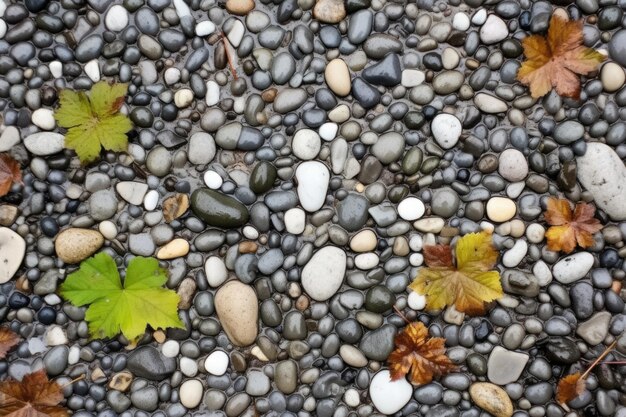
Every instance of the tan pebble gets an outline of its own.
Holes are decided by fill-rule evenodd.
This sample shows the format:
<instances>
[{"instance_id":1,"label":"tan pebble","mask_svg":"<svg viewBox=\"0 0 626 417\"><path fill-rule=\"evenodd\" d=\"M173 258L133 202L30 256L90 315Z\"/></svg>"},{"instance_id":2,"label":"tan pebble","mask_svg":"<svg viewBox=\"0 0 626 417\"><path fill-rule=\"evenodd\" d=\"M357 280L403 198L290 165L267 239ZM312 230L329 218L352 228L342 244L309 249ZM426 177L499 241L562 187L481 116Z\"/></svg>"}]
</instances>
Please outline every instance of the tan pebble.
<instances>
[{"instance_id":1,"label":"tan pebble","mask_svg":"<svg viewBox=\"0 0 626 417\"><path fill-rule=\"evenodd\" d=\"M269 360L261 350L258 346L254 346L251 350L251 354L261 361L268 362Z\"/></svg>"},{"instance_id":2,"label":"tan pebble","mask_svg":"<svg viewBox=\"0 0 626 417\"><path fill-rule=\"evenodd\" d=\"M257 337L258 329L258 299L254 290L249 286L238 281L229 281L222 286L217 292L215 298L215 307L218 317L223 328L230 341L237 346L247 346L253 343Z\"/></svg>"},{"instance_id":3,"label":"tan pebble","mask_svg":"<svg viewBox=\"0 0 626 417\"><path fill-rule=\"evenodd\" d=\"M157 330L155 331L154 331L152 336L156 342L161 344L165 342L166 340L166 333L161 330Z\"/></svg>"},{"instance_id":4,"label":"tan pebble","mask_svg":"<svg viewBox=\"0 0 626 417\"><path fill-rule=\"evenodd\" d=\"M350 248L355 252L366 252L373 251L376 247L377 243L377 239L376 235L371 229L366 229L361 231L354 235L350 241Z\"/></svg>"},{"instance_id":5,"label":"tan pebble","mask_svg":"<svg viewBox=\"0 0 626 417\"><path fill-rule=\"evenodd\" d=\"M254 0L227 0L226 7L227 11L233 14L242 16L247 14L254 9L255 5Z\"/></svg>"},{"instance_id":6,"label":"tan pebble","mask_svg":"<svg viewBox=\"0 0 626 417\"><path fill-rule=\"evenodd\" d=\"M262 92L261 96L264 102L268 103L272 103L275 99L277 94L277 89L273 88L268 89Z\"/></svg>"},{"instance_id":7,"label":"tan pebble","mask_svg":"<svg viewBox=\"0 0 626 417\"><path fill-rule=\"evenodd\" d=\"M418 231L428 233L439 233L443 228L445 224L445 220L441 218L433 217L423 218L418 220L413 223L413 225Z\"/></svg>"},{"instance_id":8,"label":"tan pebble","mask_svg":"<svg viewBox=\"0 0 626 417\"><path fill-rule=\"evenodd\" d=\"M64 262L68 264L75 264L80 262L94 254L97 250L101 248L104 243L104 238L101 233L95 230L76 228L70 228L60 232L55 241L55 249L58 257Z\"/></svg>"},{"instance_id":9,"label":"tan pebble","mask_svg":"<svg viewBox=\"0 0 626 417\"><path fill-rule=\"evenodd\" d=\"M314 18L324 23L338 23L342 21L346 16L346 12L343 0L317 0L313 10L313 14Z\"/></svg>"},{"instance_id":10,"label":"tan pebble","mask_svg":"<svg viewBox=\"0 0 626 417\"><path fill-rule=\"evenodd\" d=\"M304 311L308 308L310 303L308 298L304 295L300 295L297 299L295 303L295 307L300 311Z\"/></svg>"},{"instance_id":11,"label":"tan pebble","mask_svg":"<svg viewBox=\"0 0 626 417\"><path fill-rule=\"evenodd\" d=\"M502 197L492 197L487 203L486 207L487 217L492 221L501 223L507 221L511 219L515 216L517 209L514 201L508 198Z\"/></svg>"},{"instance_id":12,"label":"tan pebble","mask_svg":"<svg viewBox=\"0 0 626 417\"><path fill-rule=\"evenodd\" d=\"M16 206L5 204L0 205L0 225L7 227L12 225L17 217L18 212L18 208Z\"/></svg>"},{"instance_id":13,"label":"tan pebble","mask_svg":"<svg viewBox=\"0 0 626 417\"><path fill-rule=\"evenodd\" d=\"M106 376L102 369L100 367L96 367L91 371L90 378L92 382L96 382L97 383L102 381L102 382L106 381Z\"/></svg>"},{"instance_id":14,"label":"tan pebble","mask_svg":"<svg viewBox=\"0 0 626 417\"><path fill-rule=\"evenodd\" d=\"M249 241L244 241L239 244L239 251L241 254L252 253L256 253L258 248L258 246L255 242Z\"/></svg>"},{"instance_id":15,"label":"tan pebble","mask_svg":"<svg viewBox=\"0 0 626 417\"><path fill-rule=\"evenodd\" d=\"M409 254L410 250L409 245L407 239L403 236L399 236L394 239L393 248L393 253L398 256L406 256Z\"/></svg>"},{"instance_id":16,"label":"tan pebble","mask_svg":"<svg viewBox=\"0 0 626 417\"><path fill-rule=\"evenodd\" d=\"M343 97L349 95L351 88L351 82L348 68L345 62L341 58L336 58L328 63L325 70L325 80L331 90L337 95Z\"/></svg>"},{"instance_id":17,"label":"tan pebble","mask_svg":"<svg viewBox=\"0 0 626 417\"><path fill-rule=\"evenodd\" d=\"M117 391L124 392L128 389L130 385L133 380L133 376L130 372L126 371L115 373L109 382L108 387Z\"/></svg>"},{"instance_id":18,"label":"tan pebble","mask_svg":"<svg viewBox=\"0 0 626 417\"><path fill-rule=\"evenodd\" d=\"M172 259L187 255L190 249L189 244L186 240L181 238L177 238L168 243L157 250L156 257L163 260Z\"/></svg>"},{"instance_id":19,"label":"tan pebble","mask_svg":"<svg viewBox=\"0 0 626 417\"><path fill-rule=\"evenodd\" d=\"M511 230L510 228L510 235L513 237L518 238L524 235L525 230L525 226L524 222L518 219L514 219L510 221Z\"/></svg>"},{"instance_id":20,"label":"tan pebble","mask_svg":"<svg viewBox=\"0 0 626 417\"><path fill-rule=\"evenodd\" d=\"M492 383L480 382L472 384L469 390L472 401L482 409L495 417L511 417L513 414L513 406L511 400L504 389Z\"/></svg>"}]
</instances>

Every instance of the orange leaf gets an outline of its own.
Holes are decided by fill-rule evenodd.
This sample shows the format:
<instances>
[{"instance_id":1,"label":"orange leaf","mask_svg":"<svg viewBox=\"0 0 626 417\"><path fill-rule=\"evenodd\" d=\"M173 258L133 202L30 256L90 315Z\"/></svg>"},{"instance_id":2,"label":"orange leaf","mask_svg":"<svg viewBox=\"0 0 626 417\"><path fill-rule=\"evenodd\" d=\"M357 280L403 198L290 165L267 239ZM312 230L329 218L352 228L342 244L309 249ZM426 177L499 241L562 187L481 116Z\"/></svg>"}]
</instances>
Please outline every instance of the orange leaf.
<instances>
[{"instance_id":1,"label":"orange leaf","mask_svg":"<svg viewBox=\"0 0 626 417\"><path fill-rule=\"evenodd\" d=\"M574 212L572 212L569 201L565 199L549 198L547 204L547 209L544 215L546 222L551 225L544 236L546 236L549 250L570 253L578 246L585 248L592 246L594 242L592 234L602 229L599 219L594 218L595 210L594 206L588 203L578 203L575 208Z\"/></svg>"},{"instance_id":2,"label":"orange leaf","mask_svg":"<svg viewBox=\"0 0 626 417\"><path fill-rule=\"evenodd\" d=\"M4 153L0 155L0 197L8 194L13 183L22 181L22 177L20 168L19 163L8 154Z\"/></svg>"},{"instance_id":3,"label":"orange leaf","mask_svg":"<svg viewBox=\"0 0 626 417\"><path fill-rule=\"evenodd\" d=\"M524 84L529 86L532 98L538 98L544 96L554 87L559 95L579 99L581 85L578 75L587 75L596 70L599 63L606 59L603 55L591 48L583 46L583 20L569 21L553 13L551 18L547 36L533 35L524 38L522 42L526 59L522 64L517 75L517 79Z\"/></svg>"},{"instance_id":4,"label":"orange leaf","mask_svg":"<svg viewBox=\"0 0 626 417\"><path fill-rule=\"evenodd\" d=\"M576 373L568 375L562 378L559 382L557 387L556 396L557 402L561 404L565 404L572 400L576 398L584 392L585 388L585 380L581 376L581 372L576 372Z\"/></svg>"},{"instance_id":5,"label":"orange leaf","mask_svg":"<svg viewBox=\"0 0 626 417\"><path fill-rule=\"evenodd\" d=\"M0 359L5 358L7 353L19 342L20 338L16 333L5 327L0 327Z\"/></svg>"},{"instance_id":6,"label":"orange leaf","mask_svg":"<svg viewBox=\"0 0 626 417\"><path fill-rule=\"evenodd\" d=\"M449 267L453 266L452 251L450 245L425 245L423 251L424 261L428 267Z\"/></svg>"},{"instance_id":7,"label":"orange leaf","mask_svg":"<svg viewBox=\"0 0 626 417\"><path fill-rule=\"evenodd\" d=\"M409 379L414 384L426 384L431 382L434 377L439 377L457 368L445 354L445 339L429 337L427 328L420 322L415 322L410 324L397 335L395 339L395 344L396 348L390 355L388 359L390 369L391 379L396 380L405 376L410 370Z\"/></svg>"},{"instance_id":8,"label":"orange leaf","mask_svg":"<svg viewBox=\"0 0 626 417\"><path fill-rule=\"evenodd\" d=\"M61 387L55 381L49 381L46 373L43 369L24 376L22 381L10 380L0 382L0 416L5 417L39 417L43 415L51 417L65 417L69 415L68 411L65 408L58 405L64 398Z\"/></svg>"}]
</instances>

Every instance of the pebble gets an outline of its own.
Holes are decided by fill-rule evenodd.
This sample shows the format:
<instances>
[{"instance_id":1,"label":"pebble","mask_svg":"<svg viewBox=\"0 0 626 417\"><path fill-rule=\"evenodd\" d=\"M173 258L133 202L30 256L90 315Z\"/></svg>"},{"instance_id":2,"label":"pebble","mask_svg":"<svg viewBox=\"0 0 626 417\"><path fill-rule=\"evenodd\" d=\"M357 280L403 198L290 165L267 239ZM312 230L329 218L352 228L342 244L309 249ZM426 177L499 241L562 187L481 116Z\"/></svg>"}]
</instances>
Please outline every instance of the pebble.
<instances>
[{"instance_id":1,"label":"pebble","mask_svg":"<svg viewBox=\"0 0 626 417\"><path fill-rule=\"evenodd\" d=\"M199 188L192 193L190 200L192 210L198 217L209 225L227 228L231 228L238 227L246 223L249 217L249 213L246 207L238 201L231 197L207 188Z\"/></svg>"},{"instance_id":2,"label":"pebble","mask_svg":"<svg viewBox=\"0 0 626 417\"><path fill-rule=\"evenodd\" d=\"M328 86L337 96L344 97L350 94L351 84L350 76L348 68L345 62L341 59L337 58L330 61L327 65L325 71L325 79Z\"/></svg>"},{"instance_id":3,"label":"pebble","mask_svg":"<svg viewBox=\"0 0 626 417\"><path fill-rule=\"evenodd\" d=\"M487 376L492 383L499 385L505 385L517 381L529 360L529 356L525 353L510 351L499 346L495 346L489 357L487 365L488 372Z\"/></svg>"},{"instance_id":4,"label":"pebble","mask_svg":"<svg viewBox=\"0 0 626 417\"><path fill-rule=\"evenodd\" d=\"M350 247L352 251L361 253L362 252L367 252L371 251L375 249L377 245L377 237L373 230L366 229L357 233L351 238L350 243Z\"/></svg>"},{"instance_id":5,"label":"pebble","mask_svg":"<svg viewBox=\"0 0 626 417\"><path fill-rule=\"evenodd\" d=\"M64 137L62 134L51 132L41 132L32 134L24 138L24 145L29 152L38 156L44 156L56 154L64 149Z\"/></svg>"},{"instance_id":6,"label":"pebble","mask_svg":"<svg viewBox=\"0 0 626 417\"><path fill-rule=\"evenodd\" d=\"M302 269L301 280L303 288L310 297L317 301L324 301L333 296L342 285L346 268L346 253L337 247L330 246L326 246L316 252Z\"/></svg>"},{"instance_id":7,"label":"pebble","mask_svg":"<svg viewBox=\"0 0 626 417\"><path fill-rule=\"evenodd\" d=\"M22 237L10 229L5 227L0 227L0 248L1 258L0 267L0 285L10 280L15 274L21 265L25 255L26 247L26 243Z\"/></svg>"},{"instance_id":8,"label":"pebble","mask_svg":"<svg viewBox=\"0 0 626 417\"><path fill-rule=\"evenodd\" d=\"M552 274L554 278L561 283L568 284L578 281L587 275L594 263L594 258L592 254L588 252L580 252L565 257L557 262L552 269Z\"/></svg>"},{"instance_id":9,"label":"pebble","mask_svg":"<svg viewBox=\"0 0 626 417\"><path fill-rule=\"evenodd\" d=\"M57 235L55 242L55 250L58 256L64 263L71 264L77 264L91 256L103 246L104 242L104 238L101 233L95 230L76 228L68 228Z\"/></svg>"},{"instance_id":10,"label":"pebble","mask_svg":"<svg viewBox=\"0 0 626 417\"><path fill-rule=\"evenodd\" d=\"M457 144L462 132L462 127L460 121L454 115L442 113L436 116L433 120L431 125L431 129L433 136L439 145L444 149L448 149L452 148Z\"/></svg>"},{"instance_id":11,"label":"pebble","mask_svg":"<svg viewBox=\"0 0 626 417\"><path fill-rule=\"evenodd\" d=\"M176 238L170 242L165 245L161 247L157 250L156 255L157 259L161 259L166 260L173 259L184 256L188 254L190 250L190 246L187 240L180 238Z\"/></svg>"},{"instance_id":12,"label":"pebble","mask_svg":"<svg viewBox=\"0 0 626 417\"><path fill-rule=\"evenodd\" d=\"M505 22L500 18L494 14L489 14L484 24L481 26L479 34L480 34L480 40L485 44L492 44L497 43L507 38L509 34L508 28Z\"/></svg>"},{"instance_id":13,"label":"pebble","mask_svg":"<svg viewBox=\"0 0 626 417\"><path fill-rule=\"evenodd\" d=\"M123 199L129 203L137 206L141 205L148 190L148 185L143 183L136 182L130 181L121 181L116 184L116 190L122 199Z\"/></svg>"},{"instance_id":14,"label":"pebble","mask_svg":"<svg viewBox=\"0 0 626 417\"><path fill-rule=\"evenodd\" d=\"M588 320L579 324L576 330L576 334L586 341L591 346L599 345L606 337L608 333L610 321L612 317L611 313L605 311L596 313Z\"/></svg>"},{"instance_id":15,"label":"pebble","mask_svg":"<svg viewBox=\"0 0 626 417\"><path fill-rule=\"evenodd\" d=\"M486 207L487 216L490 220L496 222L500 223L505 222L512 219L515 215L517 211L516 205L514 201L508 198L502 197L493 197L488 200Z\"/></svg>"},{"instance_id":16,"label":"pebble","mask_svg":"<svg viewBox=\"0 0 626 417\"><path fill-rule=\"evenodd\" d=\"M403 408L408 403L412 396L413 392L413 387L403 378L392 382L389 370L381 370L371 380L369 388L369 392L371 400L375 408L380 412L384 414L390 415L394 414Z\"/></svg>"},{"instance_id":17,"label":"pebble","mask_svg":"<svg viewBox=\"0 0 626 417\"><path fill-rule=\"evenodd\" d=\"M180 391L180 400L183 406L188 409L192 409L198 407L202 400L203 390L203 385L201 381L197 379L191 379L185 381L181 384Z\"/></svg>"},{"instance_id":18,"label":"pebble","mask_svg":"<svg viewBox=\"0 0 626 417\"><path fill-rule=\"evenodd\" d=\"M297 168L295 176L298 182L297 190L299 201L303 208L309 212L315 212L322 208L325 202L330 178L330 174L328 169L323 163L316 161L309 161L301 163Z\"/></svg>"},{"instance_id":19,"label":"pebble","mask_svg":"<svg viewBox=\"0 0 626 417\"><path fill-rule=\"evenodd\" d=\"M220 287L215 296L215 308L221 324L229 339L235 346L249 346L255 341L258 331L258 299L254 290L249 286L237 281L230 281Z\"/></svg>"},{"instance_id":20,"label":"pebble","mask_svg":"<svg viewBox=\"0 0 626 417\"><path fill-rule=\"evenodd\" d=\"M106 14L104 22L107 29L114 32L118 32L122 31L127 27L129 22L129 18L127 10L121 5L114 5L109 8Z\"/></svg>"},{"instance_id":21,"label":"pebble","mask_svg":"<svg viewBox=\"0 0 626 417\"><path fill-rule=\"evenodd\" d=\"M470 386L469 391L472 401L474 402L482 409L495 417L510 417L513 415L514 409L512 402L505 390L498 386L487 382L477 382Z\"/></svg>"},{"instance_id":22,"label":"pebble","mask_svg":"<svg viewBox=\"0 0 626 417\"><path fill-rule=\"evenodd\" d=\"M524 180L528 174L529 169L525 156L519 151L515 149L506 149L501 153L499 157L498 172L503 178L511 182L516 182Z\"/></svg>"},{"instance_id":23,"label":"pebble","mask_svg":"<svg viewBox=\"0 0 626 417\"><path fill-rule=\"evenodd\" d=\"M233 14L242 16L247 14L254 9L255 5L253 0L226 0L226 10Z\"/></svg>"},{"instance_id":24,"label":"pebble","mask_svg":"<svg viewBox=\"0 0 626 417\"><path fill-rule=\"evenodd\" d=\"M220 350L216 350L209 355L206 359L204 363L204 367L207 373L211 375L220 376L224 375L226 373L229 363L229 357L225 352Z\"/></svg>"},{"instance_id":25,"label":"pebble","mask_svg":"<svg viewBox=\"0 0 626 417\"><path fill-rule=\"evenodd\" d=\"M295 156L302 160L311 160L317 156L321 147L321 143L319 135L314 131L310 129L301 129L295 133L292 143L293 152Z\"/></svg>"},{"instance_id":26,"label":"pebble","mask_svg":"<svg viewBox=\"0 0 626 417\"><path fill-rule=\"evenodd\" d=\"M346 12L345 7L343 1L337 0L317 0L313 9L313 17L321 22L326 23L338 23L342 21L346 16Z\"/></svg>"}]
</instances>

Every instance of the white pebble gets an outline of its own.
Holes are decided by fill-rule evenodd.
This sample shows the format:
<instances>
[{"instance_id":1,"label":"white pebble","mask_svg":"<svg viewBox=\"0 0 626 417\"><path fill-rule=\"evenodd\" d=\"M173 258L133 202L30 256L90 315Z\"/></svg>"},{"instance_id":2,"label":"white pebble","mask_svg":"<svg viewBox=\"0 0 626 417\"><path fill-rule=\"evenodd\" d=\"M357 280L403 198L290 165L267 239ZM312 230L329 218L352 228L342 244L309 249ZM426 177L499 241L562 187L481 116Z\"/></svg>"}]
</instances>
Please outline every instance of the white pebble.
<instances>
[{"instance_id":1,"label":"white pebble","mask_svg":"<svg viewBox=\"0 0 626 417\"><path fill-rule=\"evenodd\" d=\"M479 33L481 41L486 44L492 44L497 43L505 39L509 35L509 31L506 23L500 18L494 14L490 14L481 28Z\"/></svg>"},{"instance_id":2,"label":"white pebble","mask_svg":"<svg viewBox=\"0 0 626 417\"><path fill-rule=\"evenodd\" d=\"M204 181L207 186L208 187L215 190L220 188L223 182L223 180L221 176L216 172L212 170L208 170L204 175Z\"/></svg>"},{"instance_id":3,"label":"white pebble","mask_svg":"<svg viewBox=\"0 0 626 417\"><path fill-rule=\"evenodd\" d=\"M5 34L6 36L7 29L7 25L5 21L1 19L0 20L0 39L4 38Z\"/></svg>"},{"instance_id":4,"label":"white pebble","mask_svg":"<svg viewBox=\"0 0 626 417\"><path fill-rule=\"evenodd\" d=\"M63 345L67 344L68 340L64 330L60 326L56 325L51 325L48 329L45 334L45 341L46 345L50 346L54 346Z\"/></svg>"},{"instance_id":5,"label":"white pebble","mask_svg":"<svg viewBox=\"0 0 626 417\"><path fill-rule=\"evenodd\" d=\"M106 221L103 221L99 224L98 228L103 237L108 240L112 240L116 237L118 232L117 227L114 223L108 220L104 220Z\"/></svg>"},{"instance_id":6,"label":"white pebble","mask_svg":"<svg viewBox=\"0 0 626 417\"><path fill-rule=\"evenodd\" d=\"M413 386L404 378L392 382L389 370L381 370L372 379L369 388L370 397L373 404L379 412L390 415L394 414L400 410L408 403L412 396L413 392Z\"/></svg>"},{"instance_id":7,"label":"white pebble","mask_svg":"<svg viewBox=\"0 0 626 417\"><path fill-rule=\"evenodd\" d=\"M245 32L245 28L243 24L240 20L235 19L231 29L228 34L227 38L231 45L236 48L239 46L243 38Z\"/></svg>"},{"instance_id":8,"label":"white pebble","mask_svg":"<svg viewBox=\"0 0 626 417\"><path fill-rule=\"evenodd\" d=\"M218 84L214 81L211 80L206 83L207 90L206 97L206 104L209 106L213 106L219 103L220 99L220 88Z\"/></svg>"},{"instance_id":9,"label":"white pebble","mask_svg":"<svg viewBox=\"0 0 626 417\"><path fill-rule=\"evenodd\" d=\"M174 67L170 67L165 70L164 75L164 79L165 83L169 86L176 84L180 79L181 77L181 73L179 69Z\"/></svg>"},{"instance_id":10,"label":"white pebble","mask_svg":"<svg viewBox=\"0 0 626 417\"><path fill-rule=\"evenodd\" d=\"M224 261L220 257L214 256L210 256L205 262L205 273L207 277L208 284L212 287L217 287L221 285L228 277L228 272L225 265Z\"/></svg>"},{"instance_id":11,"label":"white pebble","mask_svg":"<svg viewBox=\"0 0 626 417\"><path fill-rule=\"evenodd\" d=\"M192 377L196 375L198 371L198 369L196 361L190 358L186 357L182 357L179 362L179 366L181 371L184 375L188 377Z\"/></svg>"},{"instance_id":12,"label":"white pebble","mask_svg":"<svg viewBox=\"0 0 626 417\"><path fill-rule=\"evenodd\" d=\"M60 78L63 74L63 66L61 62L59 61L51 61L49 64L49 68L51 73L54 78Z\"/></svg>"},{"instance_id":13,"label":"white pebble","mask_svg":"<svg viewBox=\"0 0 626 417\"><path fill-rule=\"evenodd\" d=\"M45 108L40 108L32 112L31 119L32 123L38 127L43 130L53 130L56 124L53 111L49 109Z\"/></svg>"},{"instance_id":14,"label":"white pebble","mask_svg":"<svg viewBox=\"0 0 626 417\"><path fill-rule=\"evenodd\" d=\"M108 11L105 18L105 25L107 29L111 31L118 32L123 30L127 27L129 18L127 10L121 5L113 5Z\"/></svg>"},{"instance_id":15,"label":"white pebble","mask_svg":"<svg viewBox=\"0 0 626 417\"><path fill-rule=\"evenodd\" d=\"M462 130L462 125L458 118L453 115L445 113L439 113L433 120L431 124L431 131L433 136L439 145L444 149L449 149L455 146L461 136Z\"/></svg>"},{"instance_id":16,"label":"white pebble","mask_svg":"<svg viewBox=\"0 0 626 417\"><path fill-rule=\"evenodd\" d=\"M421 235L416 234L412 236L411 237L409 241L409 246L411 250L416 252L421 250L423 246L423 240Z\"/></svg>"},{"instance_id":17,"label":"white pebble","mask_svg":"<svg viewBox=\"0 0 626 417\"><path fill-rule=\"evenodd\" d=\"M415 197L408 197L403 200L399 203L397 208L399 216L403 219L408 221L412 221L416 220L420 218L424 215L425 211L425 206L421 200Z\"/></svg>"},{"instance_id":18,"label":"white pebble","mask_svg":"<svg viewBox=\"0 0 626 417\"><path fill-rule=\"evenodd\" d=\"M167 357L172 358L177 356L180 350L180 346L178 342L174 340L168 340L162 345L161 350L163 356Z\"/></svg>"},{"instance_id":19,"label":"white pebble","mask_svg":"<svg viewBox=\"0 0 626 417\"><path fill-rule=\"evenodd\" d=\"M579 252L561 259L553 266L552 273L556 280L563 284L569 284L585 277L593 265L594 261L594 256L588 252Z\"/></svg>"},{"instance_id":20,"label":"white pebble","mask_svg":"<svg viewBox=\"0 0 626 417\"><path fill-rule=\"evenodd\" d=\"M72 346L69 351L68 358L68 364L71 365L78 363L80 359L80 348L77 346Z\"/></svg>"},{"instance_id":21,"label":"white pebble","mask_svg":"<svg viewBox=\"0 0 626 417\"><path fill-rule=\"evenodd\" d=\"M368 270L372 269L377 266L379 262L379 258L377 254L373 252L365 253L357 255L354 259L355 265L358 269L364 270Z\"/></svg>"},{"instance_id":22,"label":"white pebble","mask_svg":"<svg viewBox=\"0 0 626 417\"><path fill-rule=\"evenodd\" d=\"M97 59L94 59L85 64L84 69L85 74L90 78L93 83L100 81L101 77L100 69L99 67L99 63Z\"/></svg>"},{"instance_id":23,"label":"white pebble","mask_svg":"<svg viewBox=\"0 0 626 417\"><path fill-rule=\"evenodd\" d=\"M204 365L206 372L212 375L219 376L224 375L227 369L229 362L229 357L224 351L218 350L210 354L206 359Z\"/></svg>"},{"instance_id":24,"label":"white pebble","mask_svg":"<svg viewBox=\"0 0 626 417\"><path fill-rule=\"evenodd\" d=\"M419 253L414 253L409 256L409 261L410 265L415 267L420 266L423 264L423 255Z\"/></svg>"},{"instance_id":25,"label":"white pebble","mask_svg":"<svg viewBox=\"0 0 626 417\"><path fill-rule=\"evenodd\" d=\"M297 208L293 208L286 211L284 217L284 221L287 232L296 235L303 233L305 226L305 218L306 216L304 210Z\"/></svg>"},{"instance_id":26,"label":"white pebble","mask_svg":"<svg viewBox=\"0 0 626 417\"><path fill-rule=\"evenodd\" d=\"M335 138L338 131L338 126L336 123L328 122L322 125L319 129L319 135L323 140L327 141L331 141Z\"/></svg>"},{"instance_id":27,"label":"white pebble","mask_svg":"<svg viewBox=\"0 0 626 417\"><path fill-rule=\"evenodd\" d=\"M459 12L454 15L452 23L453 28L459 31L466 31L470 26L470 20L467 14L466 14L462 12Z\"/></svg>"},{"instance_id":28,"label":"white pebble","mask_svg":"<svg viewBox=\"0 0 626 417\"><path fill-rule=\"evenodd\" d=\"M155 190L151 190L146 193L146 194L143 201L144 208L148 211L152 211L153 210L157 207L159 199L159 195L157 191Z\"/></svg>"},{"instance_id":29,"label":"white pebble","mask_svg":"<svg viewBox=\"0 0 626 417\"><path fill-rule=\"evenodd\" d=\"M212 22L207 20L208 21L203 21L196 24L196 28L195 29L196 35L200 37L207 36L213 33L216 29L216 25Z\"/></svg>"},{"instance_id":30,"label":"white pebble","mask_svg":"<svg viewBox=\"0 0 626 417\"><path fill-rule=\"evenodd\" d=\"M533 273L537 279L539 286L546 286L552 282L552 273L547 265L544 261L540 260L535 263L532 269Z\"/></svg>"},{"instance_id":31,"label":"white pebble","mask_svg":"<svg viewBox=\"0 0 626 417\"><path fill-rule=\"evenodd\" d=\"M530 243L539 243L543 241L545 234L545 228L541 225L537 223L533 223L528 226L526 230L526 236Z\"/></svg>"},{"instance_id":32,"label":"white pebble","mask_svg":"<svg viewBox=\"0 0 626 417\"><path fill-rule=\"evenodd\" d=\"M189 409L193 409L199 405L202 399L203 391L203 385L201 381L196 379L191 379L183 382L180 388L180 398L181 404L185 407Z\"/></svg>"},{"instance_id":33,"label":"white pebble","mask_svg":"<svg viewBox=\"0 0 626 417\"><path fill-rule=\"evenodd\" d=\"M345 403L350 407L354 408L358 406L360 403L360 398L359 394L357 390L353 388L350 388L346 390L346 391L343 398Z\"/></svg>"},{"instance_id":34,"label":"white pebble","mask_svg":"<svg viewBox=\"0 0 626 417\"><path fill-rule=\"evenodd\" d=\"M310 129L301 129L296 132L292 141L292 151L295 156L303 160L310 160L316 157L319 152L321 147L320 136L314 131Z\"/></svg>"},{"instance_id":35,"label":"white pebble","mask_svg":"<svg viewBox=\"0 0 626 417\"><path fill-rule=\"evenodd\" d=\"M420 294L414 291L411 291L408 296L407 301L409 307L414 310L419 311L424 309L426 305L426 299L425 295Z\"/></svg>"},{"instance_id":36,"label":"white pebble","mask_svg":"<svg viewBox=\"0 0 626 417\"><path fill-rule=\"evenodd\" d=\"M183 88L185 89L178 90L174 95L174 101L175 105L179 108L186 108L192 103L194 95L192 89Z\"/></svg>"},{"instance_id":37,"label":"white pebble","mask_svg":"<svg viewBox=\"0 0 626 417\"><path fill-rule=\"evenodd\" d=\"M517 266L523 259L525 257L528 250L528 245L525 240L519 239L514 245L511 249L507 250L504 254L502 260L503 265L508 268L513 268Z\"/></svg>"},{"instance_id":38,"label":"white pebble","mask_svg":"<svg viewBox=\"0 0 626 417\"><path fill-rule=\"evenodd\" d=\"M406 69L402 71L401 82L402 86L409 88L417 86L423 83L425 79L425 74L423 71L412 69Z\"/></svg>"},{"instance_id":39,"label":"white pebble","mask_svg":"<svg viewBox=\"0 0 626 417\"><path fill-rule=\"evenodd\" d=\"M245 238L252 240L256 240L259 236L259 232L252 226L248 225L244 227L242 231Z\"/></svg>"}]
</instances>

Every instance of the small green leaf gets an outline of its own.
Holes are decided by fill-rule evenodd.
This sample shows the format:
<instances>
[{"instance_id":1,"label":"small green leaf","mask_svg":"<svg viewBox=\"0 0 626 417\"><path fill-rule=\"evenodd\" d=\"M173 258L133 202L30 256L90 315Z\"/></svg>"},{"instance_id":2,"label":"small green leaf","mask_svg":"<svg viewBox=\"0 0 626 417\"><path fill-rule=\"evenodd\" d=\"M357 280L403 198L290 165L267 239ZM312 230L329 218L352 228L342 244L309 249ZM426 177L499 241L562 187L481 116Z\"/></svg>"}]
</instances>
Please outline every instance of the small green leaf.
<instances>
[{"instance_id":1,"label":"small green leaf","mask_svg":"<svg viewBox=\"0 0 626 417\"><path fill-rule=\"evenodd\" d=\"M89 93L64 90L60 93L60 106L54 114L59 126L68 129L65 139L65 147L74 150L83 163L91 162L99 156L101 148L117 152L126 150L128 145L126 133L132 129L132 123L127 116L119 112L127 92L128 85L120 83L109 84L105 81L101 81L93 85Z\"/></svg>"},{"instance_id":2,"label":"small green leaf","mask_svg":"<svg viewBox=\"0 0 626 417\"><path fill-rule=\"evenodd\" d=\"M104 251L82 262L79 270L69 275L60 288L61 295L76 306L90 305L86 313L86 319L89 323L89 329L92 337L113 337L121 332L128 340L134 340L144 333L148 324L153 328L185 328L178 315L177 306L180 299L176 292L162 287L167 280L167 272L159 266L157 260L153 258L135 257L129 262L123 286L114 260Z\"/></svg>"}]
</instances>

